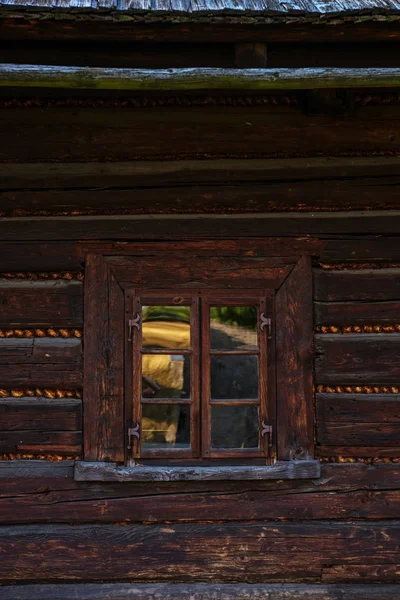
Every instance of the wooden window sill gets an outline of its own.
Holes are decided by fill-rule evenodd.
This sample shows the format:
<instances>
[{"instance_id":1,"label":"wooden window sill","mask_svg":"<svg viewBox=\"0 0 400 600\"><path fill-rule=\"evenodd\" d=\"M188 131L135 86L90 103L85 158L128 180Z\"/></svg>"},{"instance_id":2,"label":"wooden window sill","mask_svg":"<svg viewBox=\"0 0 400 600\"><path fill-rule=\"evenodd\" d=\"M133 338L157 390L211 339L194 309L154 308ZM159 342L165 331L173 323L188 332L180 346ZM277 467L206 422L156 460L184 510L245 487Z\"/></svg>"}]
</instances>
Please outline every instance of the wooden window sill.
<instances>
[{"instance_id":1,"label":"wooden window sill","mask_svg":"<svg viewBox=\"0 0 400 600\"><path fill-rule=\"evenodd\" d=\"M147 481L182 481L197 480L206 481L229 480L267 480L290 479L314 479L320 477L320 464L318 460L305 460L301 461L280 461L272 465L258 466L238 466L192 467L136 466L119 466L115 463L97 462L86 462L80 461L75 463L74 479L78 481L112 481L116 482Z\"/></svg>"}]
</instances>

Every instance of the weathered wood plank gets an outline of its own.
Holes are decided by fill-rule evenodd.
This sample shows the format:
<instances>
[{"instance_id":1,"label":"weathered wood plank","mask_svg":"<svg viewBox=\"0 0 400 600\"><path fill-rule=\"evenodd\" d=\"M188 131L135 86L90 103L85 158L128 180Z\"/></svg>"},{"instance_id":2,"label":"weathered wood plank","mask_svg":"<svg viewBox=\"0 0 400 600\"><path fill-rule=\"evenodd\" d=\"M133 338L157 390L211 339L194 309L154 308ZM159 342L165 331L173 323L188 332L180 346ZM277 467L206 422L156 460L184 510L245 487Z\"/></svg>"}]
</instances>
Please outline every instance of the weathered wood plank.
<instances>
[{"instance_id":1,"label":"weathered wood plank","mask_svg":"<svg viewBox=\"0 0 400 600\"><path fill-rule=\"evenodd\" d=\"M382 263L395 261L400 263L400 240L398 236L394 235L389 237L384 235L378 236L371 235L357 236L338 236L324 240L324 246L321 250L320 255L321 262L326 263L348 262L352 263L357 262L361 263L379 261Z\"/></svg>"},{"instance_id":2,"label":"weathered wood plank","mask_svg":"<svg viewBox=\"0 0 400 600\"><path fill-rule=\"evenodd\" d=\"M46 337L40 338L22 338L10 337L8 338L0 338L0 365L13 364L35 364L39 365L52 364L64 364L67 368L73 366L77 368L81 367L82 359L82 343L80 338L50 338Z\"/></svg>"},{"instance_id":3,"label":"weathered wood plank","mask_svg":"<svg viewBox=\"0 0 400 600\"><path fill-rule=\"evenodd\" d=\"M1 280L0 285L0 326L10 328L17 326L80 327L83 321L82 283L78 281L53 280L49 281L13 280Z\"/></svg>"},{"instance_id":4,"label":"weathered wood plank","mask_svg":"<svg viewBox=\"0 0 400 600\"><path fill-rule=\"evenodd\" d=\"M400 348L400 334L316 334L315 339L315 378L317 383L328 384L334 383L341 384L358 384L362 383L389 384L398 384L400 380L400 365L398 359Z\"/></svg>"},{"instance_id":5,"label":"weathered wood plank","mask_svg":"<svg viewBox=\"0 0 400 600\"><path fill-rule=\"evenodd\" d=\"M38 454L56 454L61 456L80 455L81 453L82 435L80 431L53 431L31 430L21 430L17 431L0 431L0 452L15 454L21 453Z\"/></svg>"},{"instance_id":6,"label":"weathered wood plank","mask_svg":"<svg viewBox=\"0 0 400 600\"><path fill-rule=\"evenodd\" d=\"M380 464L373 466L362 464L344 464L322 465L321 478L310 480L283 480L154 482L150 490L148 482L85 482L76 482L72 480L71 468L54 463L39 461L3 461L0 465L0 522L4 524L19 523L60 523L171 522L259 520L373 519L397 517L400 499L399 484L400 464ZM12 480L12 468L17 475ZM65 478L68 470L70 479Z\"/></svg>"},{"instance_id":7,"label":"weathered wood plank","mask_svg":"<svg viewBox=\"0 0 400 600\"><path fill-rule=\"evenodd\" d=\"M316 455L320 457L327 457L334 458L340 456L340 457L355 458L359 457L364 458L400 458L400 450L398 444L395 442L392 447L379 446L370 444L369 446L363 445L354 446L346 445L349 441L347 438L345 445L326 445L316 446Z\"/></svg>"},{"instance_id":8,"label":"weathered wood plank","mask_svg":"<svg viewBox=\"0 0 400 600\"><path fill-rule=\"evenodd\" d=\"M330 422L319 421L317 425L317 441L323 446L334 445L341 446L358 446L397 447L400 432L400 422L390 423L368 423L352 423Z\"/></svg>"},{"instance_id":9,"label":"weathered wood plank","mask_svg":"<svg viewBox=\"0 0 400 600\"><path fill-rule=\"evenodd\" d=\"M82 369L73 366L54 363L46 365L33 364L23 365L19 364L15 365L0 365L0 385L5 388L12 387L43 387L71 389L81 388L83 379Z\"/></svg>"},{"instance_id":10,"label":"weathered wood plank","mask_svg":"<svg viewBox=\"0 0 400 600\"><path fill-rule=\"evenodd\" d=\"M395 565L379 564L375 565L365 565L353 566L349 565L343 566L335 566L324 568L322 572L322 580L324 583L345 582L363 582L363 584L367 584L371 581L375 581L378 579L382 581L395 583L400 581L400 564ZM379 591L377 597L379 600Z\"/></svg>"},{"instance_id":11,"label":"weathered wood plank","mask_svg":"<svg viewBox=\"0 0 400 600\"><path fill-rule=\"evenodd\" d=\"M357 140L357 154L395 153L399 151L399 135L400 111L398 105L379 107L373 106L360 108L355 119L346 116L306 115L300 106L268 103L262 106L224 106L176 107L156 107L152 108L126 107L94 108L90 110L84 107L56 107L8 108L0 113L0 126L4 142L0 150L0 162L43 162L47 161L80 162L84 156L86 161L127 161L137 159L195 159L212 156L222 158L233 156L243 158L298 157L300 148L303 156L352 154L355 150L354 140ZM16 125L20 135L14 136Z\"/></svg>"},{"instance_id":12,"label":"weathered wood plank","mask_svg":"<svg viewBox=\"0 0 400 600\"><path fill-rule=\"evenodd\" d=\"M342 270L322 270L318 269L314 270L314 298L319 301L326 302L367 301L395 301L400 299L400 269L396 268L378 269Z\"/></svg>"},{"instance_id":13,"label":"weathered wood plank","mask_svg":"<svg viewBox=\"0 0 400 600\"><path fill-rule=\"evenodd\" d=\"M277 441L278 459L283 460L313 458L313 412L310 400L312 396L312 299L312 280L311 263L308 257L302 256L277 293L275 306L276 314L276 326L275 331L276 341L277 381L277 429L279 433Z\"/></svg>"},{"instance_id":14,"label":"weathered wood plank","mask_svg":"<svg viewBox=\"0 0 400 600\"><path fill-rule=\"evenodd\" d=\"M315 326L329 325L344 326L348 325L365 324L371 325L384 324L394 324L399 321L400 307L400 301L365 301L361 302L314 302Z\"/></svg>"},{"instance_id":15,"label":"weathered wood plank","mask_svg":"<svg viewBox=\"0 0 400 600\"><path fill-rule=\"evenodd\" d=\"M10 460L6 461L0 461L0 480L7 482L6 485L10 484L9 479L22 481L23 486L26 479L33 478L37 481L41 478L56 478L73 479L73 473L74 461L70 460L66 460L57 462L49 462L45 460Z\"/></svg>"},{"instance_id":16,"label":"weathered wood plank","mask_svg":"<svg viewBox=\"0 0 400 600\"><path fill-rule=\"evenodd\" d=\"M221 480L254 480L277 479L312 479L320 477L320 466L319 461L302 460L304 461L279 461L273 465L263 466L230 466L208 467L157 467L145 466L119 467L114 463L93 463L77 462L75 466L75 481L112 481L116 482L135 481L177 481L200 480L208 481Z\"/></svg>"},{"instance_id":17,"label":"weathered wood plank","mask_svg":"<svg viewBox=\"0 0 400 600\"><path fill-rule=\"evenodd\" d=\"M354 522L329 523L322 521L296 523L252 523L141 525L30 525L0 528L0 537L3 553L0 569L0 580L4 582L36 582L72 580L115 581L133 578L137 582L153 581L156 573L158 581L194 581L198 580L216 582L260 580L301 582L305 580L320 582L322 567L333 565L400 564L399 547L400 525L398 521Z\"/></svg>"},{"instance_id":18,"label":"weathered wood plank","mask_svg":"<svg viewBox=\"0 0 400 600\"><path fill-rule=\"evenodd\" d=\"M73 431L82 429L82 400L67 398L48 399L42 398L38 399L29 397L24 398L4 398L0 399L0 428L5 431L33 430L50 431Z\"/></svg>"},{"instance_id":19,"label":"weathered wood plank","mask_svg":"<svg viewBox=\"0 0 400 600\"><path fill-rule=\"evenodd\" d=\"M0 241L0 272L58 272L62 271L69 272L79 271L83 267L84 259L80 244L59 242L41 243L26 243L22 241L10 243Z\"/></svg>"},{"instance_id":20,"label":"weathered wood plank","mask_svg":"<svg viewBox=\"0 0 400 600\"><path fill-rule=\"evenodd\" d=\"M400 394L338 394L316 393L316 404L317 420L321 422L336 422L347 423L351 422L390 423L400 422Z\"/></svg>"},{"instance_id":21,"label":"weathered wood plank","mask_svg":"<svg viewBox=\"0 0 400 600\"><path fill-rule=\"evenodd\" d=\"M107 263L121 285L127 285L152 288L165 287L195 288L199 287L230 288L247 288L274 289L278 287L290 271L297 257L235 258L209 257L203 260L199 258L195 261L191 258L186 258L179 255L168 258L169 270L167 271L164 264L159 257L123 258L108 258Z\"/></svg>"},{"instance_id":22,"label":"weathered wood plank","mask_svg":"<svg viewBox=\"0 0 400 600\"><path fill-rule=\"evenodd\" d=\"M215 68L157 69L133 69L39 65L0 64L0 87L20 87L110 90L159 91L232 90L279 90L349 88L395 88L400 86L400 69L394 68L347 69L339 68L268 69L262 68L219 69Z\"/></svg>"},{"instance_id":23,"label":"weathered wood plank","mask_svg":"<svg viewBox=\"0 0 400 600\"><path fill-rule=\"evenodd\" d=\"M270 213L231 215L151 215L122 216L42 217L4 218L0 220L0 235L4 241L19 240L34 241L55 240L59 239L61 226L64 240L132 240L187 239L212 238L276 237L291 236L297 237L306 235L323 236L331 234L384 234L389 235L399 232L400 211L392 211L298 213ZM381 288L379 299L384 294Z\"/></svg>"},{"instance_id":24,"label":"weathered wood plank","mask_svg":"<svg viewBox=\"0 0 400 600\"><path fill-rule=\"evenodd\" d=\"M370 585L337 584L333 585L293 584L211 584L198 583L194 584L139 584L125 583L103 584L75 584L33 584L21 586L2 586L3 600L77 600L128 600L157 600L161 597L166 600L185 600L189 597L195 600L213 600L216 596L222 600L252 600L256 597L260 600L330 600L342 598L349 600L398 600L399 585L382 584L378 586ZM339 569L324 570L324 579L328 580L334 573L346 572ZM384 572L388 573L394 572L394 566L388 566ZM382 565L381 569L382 575L385 569Z\"/></svg>"}]
</instances>

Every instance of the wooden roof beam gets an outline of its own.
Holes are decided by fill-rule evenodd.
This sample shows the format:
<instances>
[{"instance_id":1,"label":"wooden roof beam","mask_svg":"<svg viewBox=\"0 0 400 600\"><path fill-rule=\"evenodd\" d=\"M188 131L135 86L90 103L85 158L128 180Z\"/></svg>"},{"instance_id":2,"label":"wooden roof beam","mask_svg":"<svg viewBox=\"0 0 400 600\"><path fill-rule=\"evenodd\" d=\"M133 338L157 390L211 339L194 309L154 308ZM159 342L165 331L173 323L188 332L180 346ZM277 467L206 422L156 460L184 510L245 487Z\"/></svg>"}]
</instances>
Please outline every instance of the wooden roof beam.
<instances>
[{"instance_id":1,"label":"wooden roof beam","mask_svg":"<svg viewBox=\"0 0 400 600\"><path fill-rule=\"evenodd\" d=\"M268 69L226 69L204 68L168 69L157 70L143 69L76 67L37 65L0 64L0 87L36 87L74 89L145 91L187 91L210 90L255 90L259 91L276 90L323 89L338 88L371 88L400 87L400 68L375 68L371 69L343 68Z\"/></svg>"}]
</instances>

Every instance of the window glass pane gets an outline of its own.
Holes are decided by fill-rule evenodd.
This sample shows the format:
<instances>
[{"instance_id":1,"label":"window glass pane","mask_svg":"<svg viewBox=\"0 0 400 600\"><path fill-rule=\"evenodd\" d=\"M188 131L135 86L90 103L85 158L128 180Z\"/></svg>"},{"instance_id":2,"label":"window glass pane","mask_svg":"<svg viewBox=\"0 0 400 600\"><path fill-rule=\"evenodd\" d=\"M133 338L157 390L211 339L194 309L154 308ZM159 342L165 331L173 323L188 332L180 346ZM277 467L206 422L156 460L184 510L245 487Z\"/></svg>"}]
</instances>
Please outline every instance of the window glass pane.
<instances>
[{"instance_id":1,"label":"window glass pane","mask_svg":"<svg viewBox=\"0 0 400 600\"><path fill-rule=\"evenodd\" d=\"M143 348L190 349L190 307L186 306L143 306L142 311L142 342Z\"/></svg>"},{"instance_id":2,"label":"window glass pane","mask_svg":"<svg viewBox=\"0 0 400 600\"><path fill-rule=\"evenodd\" d=\"M186 399L190 397L190 356L179 354L162 355L160 354L142 355L142 398L184 398Z\"/></svg>"},{"instance_id":3,"label":"window glass pane","mask_svg":"<svg viewBox=\"0 0 400 600\"><path fill-rule=\"evenodd\" d=\"M214 406L211 407L211 444L213 448L257 448L259 445L258 407L253 405L249 406Z\"/></svg>"},{"instance_id":4,"label":"window glass pane","mask_svg":"<svg viewBox=\"0 0 400 600\"><path fill-rule=\"evenodd\" d=\"M256 399L258 396L258 357L254 355L211 355L211 398L216 399Z\"/></svg>"},{"instance_id":5,"label":"window glass pane","mask_svg":"<svg viewBox=\"0 0 400 600\"><path fill-rule=\"evenodd\" d=\"M210 326L211 348L215 350L234 350L257 349L257 308L253 306L243 306L239 307L231 306L216 306L210 308Z\"/></svg>"},{"instance_id":6,"label":"window glass pane","mask_svg":"<svg viewBox=\"0 0 400 600\"><path fill-rule=\"evenodd\" d=\"M186 448L190 447L190 406L184 405L146 404L142 406L142 446L144 449L169 448Z\"/></svg>"}]
</instances>

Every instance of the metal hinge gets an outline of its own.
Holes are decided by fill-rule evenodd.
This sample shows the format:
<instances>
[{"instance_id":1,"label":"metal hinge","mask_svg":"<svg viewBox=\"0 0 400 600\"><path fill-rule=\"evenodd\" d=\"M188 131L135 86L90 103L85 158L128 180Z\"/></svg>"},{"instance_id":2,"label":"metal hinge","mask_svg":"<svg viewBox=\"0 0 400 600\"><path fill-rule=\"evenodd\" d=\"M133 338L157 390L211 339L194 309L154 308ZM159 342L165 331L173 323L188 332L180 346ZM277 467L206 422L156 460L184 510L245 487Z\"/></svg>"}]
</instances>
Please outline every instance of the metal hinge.
<instances>
[{"instance_id":1,"label":"metal hinge","mask_svg":"<svg viewBox=\"0 0 400 600\"><path fill-rule=\"evenodd\" d=\"M265 421L262 421L261 426L261 435L263 439L267 434L268 438L268 446L269 450L272 447L273 443L272 441L273 429L272 425L266 424Z\"/></svg>"},{"instance_id":2,"label":"metal hinge","mask_svg":"<svg viewBox=\"0 0 400 600\"><path fill-rule=\"evenodd\" d=\"M129 332L128 337L128 341L132 341L132 334L133 328L137 328L139 332L141 328L141 324L140 322L141 318L139 313L137 313L135 317L133 319L129 319L128 322Z\"/></svg>"},{"instance_id":3,"label":"metal hinge","mask_svg":"<svg viewBox=\"0 0 400 600\"><path fill-rule=\"evenodd\" d=\"M271 317L266 317L264 312L263 311L260 315L260 330L263 332L265 327L267 327L268 335L268 339L271 339L272 335L272 321Z\"/></svg>"},{"instance_id":4,"label":"metal hinge","mask_svg":"<svg viewBox=\"0 0 400 600\"><path fill-rule=\"evenodd\" d=\"M135 437L139 440L140 440L140 427L139 423L137 423L132 427L128 428L128 443L127 448L130 449L132 448L132 438Z\"/></svg>"}]
</instances>

